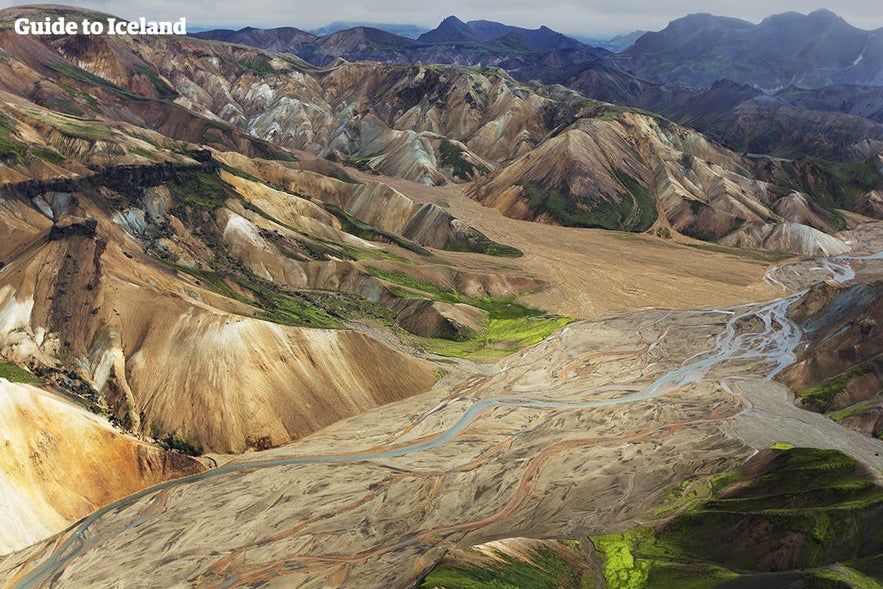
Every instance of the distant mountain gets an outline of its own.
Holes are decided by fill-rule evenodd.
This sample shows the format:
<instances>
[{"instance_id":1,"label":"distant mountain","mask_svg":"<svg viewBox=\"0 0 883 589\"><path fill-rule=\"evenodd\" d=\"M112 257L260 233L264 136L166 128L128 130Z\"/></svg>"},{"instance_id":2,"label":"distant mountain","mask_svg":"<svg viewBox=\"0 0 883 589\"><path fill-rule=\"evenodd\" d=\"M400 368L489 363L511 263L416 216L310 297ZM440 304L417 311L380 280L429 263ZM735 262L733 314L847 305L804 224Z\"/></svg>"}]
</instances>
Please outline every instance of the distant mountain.
<instances>
[{"instance_id":1,"label":"distant mountain","mask_svg":"<svg viewBox=\"0 0 883 589\"><path fill-rule=\"evenodd\" d=\"M504 40L508 38L510 43L512 39L516 37L522 39L532 50L547 50L567 48L575 48L583 46L581 42L544 26L534 29L527 29L503 24L498 22L483 20L476 20L466 23L453 16L449 16L443 20L437 28L420 36L417 41L429 43L484 43Z\"/></svg>"},{"instance_id":2,"label":"distant mountain","mask_svg":"<svg viewBox=\"0 0 883 589\"><path fill-rule=\"evenodd\" d=\"M420 36L417 40L421 42L430 44L439 43L446 43L467 42L472 43L481 41L481 39L471 30L467 24L459 19L455 16L449 16L442 21L436 28Z\"/></svg>"},{"instance_id":3,"label":"distant mountain","mask_svg":"<svg viewBox=\"0 0 883 589\"><path fill-rule=\"evenodd\" d=\"M318 36L325 36L343 30L361 27L375 28L390 33L407 38L416 39L422 34L428 31L429 29L415 25L405 24L377 23L342 21L336 21L326 25L309 31Z\"/></svg>"},{"instance_id":4,"label":"distant mountain","mask_svg":"<svg viewBox=\"0 0 883 589\"><path fill-rule=\"evenodd\" d=\"M270 29L262 29L250 27L246 27L238 30L216 29L194 33L190 36L205 40L221 41L256 47L270 51L296 53L303 46L313 42L319 37L311 33L292 27L282 27Z\"/></svg>"},{"instance_id":5,"label":"distant mountain","mask_svg":"<svg viewBox=\"0 0 883 589\"><path fill-rule=\"evenodd\" d=\"M617 35L610 38L598 38L579 36L572 37L583 43L590 46L605 49L614 53L618 53L630 47L641 37L648 32L644 30L637 30L626 34Z\"/></svg>"},{"instance_id":6,"label":"distant mountain","mask_svg":"<svg viewBox=\"0 0 883 589\"><path fill-rule=\"evenodd\" d=\"M878 31L865 31L854 27L830 11L818 10L807 15L790 12L769 17L756 25L742 20L705 14L693 14L671 22L664 30L645 34L620 55L618 62L623 67L643 77L658 81L696 87L708 87L721 78L773 90L792 85L815 88L833 84L883 85L883 35Z\"/></svg>"},{"instance_id":7,"label":"distant mountain","mask_svg":"<svg viewBox=\"0 0 883 589\"><path fill-rule=\"evenodd\" d=\"M435 29L423 33L416 40L374 27L362 26L343 29L321 36L289 27L262 30L248 27L237 31L225 30L204 31L190 35L196 38L242 44L267 50L293 53L316 66L325 66L340 57L350 61L379 61L387 63L434 63L486 67L503 67L519 79L540 79L547 82L561 77L561 67L566 64L582 64L609 55L606 50L593 48L544 26L532 30L483 20L466 23L454 16L448 16ZM568 52L566 56L555 55L550 58L547 54L558 51ZM519 75L520 70L528 71L529 78Z\"/></svg>"}]
</instances>

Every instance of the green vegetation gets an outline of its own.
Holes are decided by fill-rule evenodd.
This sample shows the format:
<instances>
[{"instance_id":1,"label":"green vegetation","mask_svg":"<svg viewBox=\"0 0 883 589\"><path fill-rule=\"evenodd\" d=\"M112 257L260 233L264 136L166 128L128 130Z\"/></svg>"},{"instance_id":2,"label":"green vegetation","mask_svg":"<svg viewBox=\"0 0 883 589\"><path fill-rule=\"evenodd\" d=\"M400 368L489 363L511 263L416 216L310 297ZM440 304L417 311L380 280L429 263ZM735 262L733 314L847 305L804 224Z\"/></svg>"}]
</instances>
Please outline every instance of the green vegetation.
<instances>
[{"instance_id":1,"label":"green vegetation","mask_svg":"<svg viewBox=\"0 0 883 589\"><path fill-rule=\"evenodd\" d=\"M267 76L275 74L276 72L267 56L261 53L257 53L252 57L239 63L241 67L251 72L260 76Z\"/></svg>"},{"instance_id":2,"label":"green vegetation","mask_svg":"<svg viewBox=\"0 0 883 589\"><path fill-rule=\"evenodd\" d=\"M429 352L440 355L454 357L481 356L495 356L506 355L521 348L538 343L573 320L568 318L540 315L536 316L511 319L497 319L489 316L485 321L485 332L477 334L464 341L456 341L428 338L418 338L422 345Z\"/></svg>"},{"instance_id":3,"label":"green vegetation","mask_svg":"<svg viewBox=\"0 0 883 589\"><path fill-rule=\"evenodd\" d=\"M808 589L841 589L845 587L852 587L858 589L883 589L883 584L871 577L846 566L841 565L836 568L832 568L810 573L805 577L805 587Z\"/></svg>"},{"instance_id":4,"label":"green vegetation","mask_svg":"<svg viewBox=\"0 0 883 589\"><path fill-rule=\"evenodd\" d=\"M829 414L830 418L836 421L840 421L846 418L863 412L877 405L877 402L873 401L867 401L869 402L860 403L855 405Z\"/></svg>"},{"instance_id":5,"label":"green vegetation","mask_svg":"<svg viewBox=\"0 0 883 589\"><path fill-rule=\"evenodd\" d=\"M546 214L558 223L569 226L641 232L647 230L655 221L658 216L654 199L647 189L628 173L620 170L614 172L623 189L618 203L600 194L595 202L588 202L585 196L572 195L566 186L547 190L528 182L519 183L532 211L537 215Z\"/></svg>"},{"instance_id":6,"label":"green vegetation","mask_svg":"<svg viewBox=\"0 0 883 589\"><path fill-rule=\"evenodd\" d=\"M195 173L181 174L177 175L166 184L174 198L186 204L214 211L223 206L228 199L243 200L240 195L216 175L208 172L193 172Z\"/></svg>"},{"instance_id":7,"label":"green vegetation","mask_svg":"<svg viewBox=\"0 0 883 589\"><path fill-rule=\"evenodd\" d=\"M102 89L118 97L138 101L147 101L147 98L140 96L90 72L80 68L64 62L57 62L46 65L51 69L61 75L88 85L94 86Z\"/></svg>"},{"instance_id":8,"label":"green vegetation","mask_svg":"<svg viewBox=\"0 0 883 589\"><path fill-rule=\"evenodd\" d=\"M680 486L668 490L663 497L662 502L662 506L654 512L654 515L660 516L665 515L672 515L692 506L709 497L713 485L704 483L703 481L685 480Z\"/></svg>"},{"instance_id":9,"label":"green vegetation","mask_svg":"<svg viewBox=\"0 0 883 589\"><path fill-rule=\"evenodd\" d=\"M12 382L30 384L42 384L43 380L15 364L6 360L0 359L0 378L4 378Z\"/></svg>"},{"instance_id":10,"label":"green vegetation","mask_svg":"<svg viewBox=\"0 0 883 589\"><path fill-rule=\"evenodd\" d=\"M56 150L46 146L33 146L30 151L31 154L36 157L51 164L60 165L64 162L66 158Z\"/></svg>"},{"instance_id":11,"label":"green vegetation","mask_svg":"<svg viewBox=\"0 0 883 589\"><path fill-rule=\"evenodd\" d=\"M789 190L798 190L811 196L812 200L830 212L832 216L831 223L836 230L845 228L845 219L836 209L852 210L858 199L871 190L883 189L883 176L879 173L874 159L856 163L839 163L816 157L798 158L791 162L780 163L782 177L772 178L776 183Z\"/></svg>"},{"instance_id":12,"label":"green vegetation","mask_svg":"<svg viewBox=\"0 0 883 589\"><path fill-rule=\"evenodd\" d=\"M148 150L142 148L134 147L127 148L128 153L142 157L147 158L145 159L155 160L154 154Z\"/></svg>"},{"instance_id":13,"label":"green vegetation","mask_svg":"<svg viewBox=\"0 0 883 589\"><path fill-rule=\"evenodd\" d=\"M644 528L621 534L592 538L605 557L604 573L609 587L649 588L666 587L712 587L723 581L756 571L818 568L812 582L828 579L846 580L843 575L862 580L868 546L883 546L882 520L883 490L859 471L855 460L837 451L793 447L787 444L777 444L755 458L758 474L747 480L740 474L727 473L713 482L714 497L686 511L655 531Z\"/></svg>"},{"instance_id":14,"label":"green vegetation","mask_svg":"<svg viewBox=\"0 0 883 589\"><path fill-rule=\"evenodd\" d=\"M482 298L472 297L449 290L444 290L433 284L418 280L403 273L386 271L370 266L365 266L365 270L371 275L404 288L391 287L391 291L398 296L408 298L424 298L453 304L462 303L484 310L487 314L484 324L485 332L474 334L463 342L432 338L417 338L425 349L433 353L446 356L461 357L476 355L504 355L520 348L540 342L558 329L570 323L573 319L547 315L540 311L519 304L510 299L486 297Z\"/></svg>"},{"instance_id":15,"label":"green vegetation","mask_svg":"<svg viewBox=\"0 0 883 589\"><path fill-rule=\"evenodd\" d=\"M171 450L180 452L192 456L199 456L203 454L203 447L200 441L194 437L190 436L182 436L177 433L172 433L161 439L157 439L157 445L165 450Z\"/></svg>"},{"instance_id":16,"label":"green vegetation","mask_svg":"<svg viewBox=\"0 0 883 589\"><path fill-rule=\"evenodd\" d=\"M343 324L315 302L323 297L310 298L303 293L295 292L282 292L276 285L259 279L243 268L237 272L220 272L196 269L169 263L176 270L197 277L203 281L205 286L224 296L249 305L259 310L255 317L268 321L285 325L326 328L342 328ZM254 298L249 298L241 292L251 293ZM240 287L234 290L233 285Z\"/></svg>"},{"instance_id":17,"label":"green vegetation","mask_svg":"<svg viewBox=\"0 0 883 589\"><path fill-rule=\"evenodd\" d=\"M372 226L351 215L337 206L325 203L324 208L340 220L342 230L346 232L366 240L373 241L391 242L403 248L423 256L432 256L431 252L420 246L396 235L379 229Z\"/></svg>"},{"instance_id":18,"label":"green vegetation","mask_svg":"<svg viewBox=\"0 0 883 589\"><path fill-rule=\"evenodd\" d=\"M441 139L439 150L441 157L441 163L443 167L452 167L452 176L467 181L479 174L487 174L490 170L484 166L475 166L463 158L463 150L458 146L446 139Z\"/></svg>"},{"instance_id":19,"label":"green vegetation","mask_svg":"<svg viewBox=\"0 0 883 589\"><path fill-rule=\"evenodd\" d=\"M24 162L27 146L22 142L16 139L13 135L17 127L17 122L3 113L0 113L0 162L10 165L16 165Z\"/></svg>"},{"instance_id":20,"label":"green vegetation","mask_svg":"<svg viewBox=\"0 0 883 589\"><path fill-rule=\"evenodd\" d=\"M854 379L869 372L872 368L871 364L867 363L863 363L816 386L801 390L796 393L797 397L810 402L822 412L841 408L835 406L834 401L835 397L844 390L849 383Z\"/></svg>"},{"instance_id":21,"label":"green vegetation","mask_svg":"<svg viewBox=\"0 0 883 589\"><path fill-rule=\"evenodd\" d=\"M492 240L478 230L473 229L470 233L468 237L456 238L447 242L443 248L447 251L458 251L480 253L491 256L517 258L523 256L523 252L516 248L496 242Z\"/></svg>"},{"instance_id":22,"label":"green vegetation","mask_svg":"<svg viewBox=\"0 0 883 589\"><path fill-rule=\"evenodd\" d=\"M32 116L54 127L61 133L69 137L97 141L106 141L111 139L112 135L110 129L102 122L68 116L57 113L41 111L29 111Z\"/></svg>"},{"instance_id":23,"label":"green vegetation","mask_svg":"<svg viewBox=\"0 0 883 589\"><path fill-rule=\"evenodd\" d=\"M651 537L652 532L646 528L629 532L595 537L592 541L596 549L604 558L604 564L603 573L609 589L640 589L646 585L652 564L650 560L636 559L632 551L643 538L644 542Z\"/></svg>"},{"instance_id":24,"label":"green vegetation","mask_svg":"<svg viewBox=\"0 0 883 589\"><path fill-rule=\"evenodd\" d=\"M165 99L173 97L177 95L177 92L162 79L156 71L149 67L139 64L135 66L135 71L146 78L152 85L156 91L158 96Z\"/></svg>"},{"instance_id":25,"label":"green vegetation","mask_svg":"<svg viewBox=\"0 0 883 589\"><path fill-rule=\"evenodd\" d=\"M555 589L562 587L580 587L587 586L588 578L584 579L581 571L577 570L554 550L548 547L540 546L530 556L530 560L522 560L507 554L498 552L499 561L494 561L485 566L461 566L439 565L425 578L420 586L423 589L438 588L451 589Z\"/></svg>"}]
</instances>

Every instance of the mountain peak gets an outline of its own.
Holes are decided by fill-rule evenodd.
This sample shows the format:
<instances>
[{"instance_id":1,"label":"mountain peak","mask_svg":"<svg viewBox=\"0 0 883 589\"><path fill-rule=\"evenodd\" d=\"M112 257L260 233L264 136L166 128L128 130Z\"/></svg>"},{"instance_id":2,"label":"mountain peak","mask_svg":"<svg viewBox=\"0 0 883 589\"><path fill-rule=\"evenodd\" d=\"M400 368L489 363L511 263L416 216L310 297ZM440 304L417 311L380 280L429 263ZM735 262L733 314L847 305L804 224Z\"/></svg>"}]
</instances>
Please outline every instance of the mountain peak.
<instances>
[{"instance_id":1,"label":"mountain peak","mask_svg":"<svg viewBox=\"0 0 883 589\"><path fill-rule=\"evenodd\" d=\"M422 35L418 38L418 41L433 43L472 42L476 42L480 40L471 30L467 24L455 16L452 15L447 17L441 22L437 28Z\"/></svg>"},{"instance_id":2,"label":"mountain peak","mask_svg":"<svg viewBox=\"0 0 883 589\"><path fill-rule=\"evenodd\" d=\"M466 23L454 15L450 15L441 21L440 26L444 25L447 26L452 26L463 27L467 28Z\"/></svg>"}]
</instances>

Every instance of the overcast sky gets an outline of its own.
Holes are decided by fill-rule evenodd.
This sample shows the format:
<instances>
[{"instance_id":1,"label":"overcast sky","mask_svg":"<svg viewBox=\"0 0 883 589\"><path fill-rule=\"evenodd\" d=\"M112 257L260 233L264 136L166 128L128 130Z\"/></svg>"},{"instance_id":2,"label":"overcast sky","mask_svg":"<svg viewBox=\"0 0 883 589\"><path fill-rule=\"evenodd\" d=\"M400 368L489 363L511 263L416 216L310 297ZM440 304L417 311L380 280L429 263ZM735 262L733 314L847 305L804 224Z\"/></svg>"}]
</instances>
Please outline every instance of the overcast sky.
<instances>
[{"instance_id":1,"label":"overcast sky","mask_svg":"<svg viewBox=\"0 0 883 589\"><path fill-rule=\"evenodd\" d=\"M857 27L870 30L883 27L883 9L878 0L840 0L826 4L812 1L760 0L725 0L711 3L706 0L676 0L665 2L653 0L487 0L480 2L461 0L257 0L195 0L184 3L178 0L79 0L77 5L107 12L131 19L141 16L156 20L174 20L185 15L189 24L236 28L247 25L260 27L291 26L303 29L315 28L337 21L414 24L432 28L445 17L454 14L463 20L484 19L530 28L542 25L570 34L601 37L638 30L661 30L671 20L690 13L706 12L758 22L768 15L789 11L807 13L819 8L829 8ZM0 8L27 3L0 0Z\"/></svg>"}]
</instances>

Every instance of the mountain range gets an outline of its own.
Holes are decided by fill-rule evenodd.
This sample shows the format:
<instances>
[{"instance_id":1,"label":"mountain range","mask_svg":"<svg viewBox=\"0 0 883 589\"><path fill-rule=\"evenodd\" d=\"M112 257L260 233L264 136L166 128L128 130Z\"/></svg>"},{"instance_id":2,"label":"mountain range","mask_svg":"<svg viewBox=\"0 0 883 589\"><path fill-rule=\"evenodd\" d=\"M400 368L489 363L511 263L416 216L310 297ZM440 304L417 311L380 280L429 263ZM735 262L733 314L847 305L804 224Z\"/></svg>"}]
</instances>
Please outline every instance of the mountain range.
<instances>
[{"instance_id":1,"label":"mountain range","mask_svg":"<svg viewBox=\"0 0 883 589\"><path fill-rule=\"evenodd\" d=\"M883 433L879 244L883 241L883 88L874 77L875 39L827 12L773 16L758 25L700 14L684 18L617 55L554 32L451 17L414 39L363 26L318 35L293 28L210 31L189 37L21 36L7 25L19 17L110 18L76 9L36 6L0 10L0 389L2 400L0 582L15 586L90 586L147 578L153 585L462 586L552 575L551 586L628 578L643 586L678 586L699 574L706 587L736 580L834 580L856 588L880 571L878 439ZM728 55L749 40L753 51Z\"/></svg>"}]
</instances>

